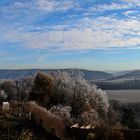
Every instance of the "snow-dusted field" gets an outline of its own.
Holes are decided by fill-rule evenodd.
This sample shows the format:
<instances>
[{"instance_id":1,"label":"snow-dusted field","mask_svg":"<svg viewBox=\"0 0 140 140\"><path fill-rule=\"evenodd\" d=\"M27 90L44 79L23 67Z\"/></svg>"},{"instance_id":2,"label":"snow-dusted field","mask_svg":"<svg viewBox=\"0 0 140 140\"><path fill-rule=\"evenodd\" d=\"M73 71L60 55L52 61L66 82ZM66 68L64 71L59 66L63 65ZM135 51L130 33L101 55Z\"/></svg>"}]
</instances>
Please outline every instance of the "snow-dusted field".
<instances>
[{"instance_id":1,"label":"snow-dusted field","mask_svg":"<svg viewBox=\"0 0 140 140\"><path fill-rule=\"evenodd\" d=\"M110 99L120 100L124 102L140 102L140 90L106 90L107 94L109 96L109 100Z\"/></svg>"}]
</instances>

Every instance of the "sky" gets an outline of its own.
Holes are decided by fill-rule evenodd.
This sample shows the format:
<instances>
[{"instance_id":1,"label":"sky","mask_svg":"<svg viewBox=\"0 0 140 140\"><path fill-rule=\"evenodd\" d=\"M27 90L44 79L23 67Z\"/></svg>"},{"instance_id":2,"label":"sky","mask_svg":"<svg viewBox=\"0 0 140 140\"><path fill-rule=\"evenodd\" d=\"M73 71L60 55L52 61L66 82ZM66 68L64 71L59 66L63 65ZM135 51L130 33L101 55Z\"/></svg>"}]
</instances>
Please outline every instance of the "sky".
<instances>
[{"instance_id":1,"label":"sky","mask_svg":"<svg viewBox=\"0 0 140 140\"><path fill-rule=\"evenodd\" d=\"M78 68L94 70L111 71L129 70L136 69L140 69L140 0L0 0L0 69L25 69L38 68L43 69L74 68Z\"/></svg>"}]
</instances>

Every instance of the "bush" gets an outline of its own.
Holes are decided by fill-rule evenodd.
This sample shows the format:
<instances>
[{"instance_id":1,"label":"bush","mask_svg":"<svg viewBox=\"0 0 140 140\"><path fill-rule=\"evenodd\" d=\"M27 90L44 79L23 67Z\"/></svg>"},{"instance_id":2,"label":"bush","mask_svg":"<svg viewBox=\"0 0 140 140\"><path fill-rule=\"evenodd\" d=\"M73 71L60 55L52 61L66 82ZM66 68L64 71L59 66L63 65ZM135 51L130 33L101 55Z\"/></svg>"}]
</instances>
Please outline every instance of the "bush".
<instances>
[{"instance_id":1,"label":"bush","mask_svg":"<svg viewBox=\"0 0 140 140\"><path fill-rule=\"evenodd\" d=\"M53 106L52 109L51 107L49 111L57 116L59 116L63 121L65 125L70 125L72 120L71 117L71 113L70 115L71 109L71 107L69 106L63 106L59 105L57 106Z\"/></svg>"},{"instance_id":2,"label":"bush","mask_svg":"<svg viewBox=\"0 0 140 140\"><path fill-rule=\"evenodd\" d=\"M54 84L53 89L53 93L51 94L50 101L50 106L58 105L60 104L63 106L70 106L72 110L71 111L72 117L81 121L83 121L83 116L82 118L81 115L84 116L85 119L84 120L88 120L88 123L89 122L93 122L94 118L95 120L95 115L99 120L100 118L105 119L107 116L109 107L109 103L108 98L105 92L100 89L99 89L94 85L92 85L85 80L80 74L74 75L76 76L71 76L68 74L64 72L60 72L56 74L53 74ZM82 120L79 120L80 117ZM89 121L89 119L90 119L92 120Z\"/></svg>"},{"instance_id":3,"label":"bush","mask_svg":"<svg viewBox=\"0 0 140 140\"><path fill-rule=\"evenodd\" d=\"M38 72L35 77L33 84L32 90L30 94L30 99L33 100L34 100L38 103L44 106L48 104L50 95L51 95L52 91L53 81L52 77L49 76L42 72Z\"/></svg>"},{"instance_id":4,"label":"bush","mask_svg":"<svg viewBox=\"0 0 140 140\"><path fill-rule=\"evenodd\" d=\"M67 122L71 117L80 122L87 123L97 124L99 119L99 121L101 121L106 120L109 108L109 103L108 98L105 92L100 89L97 88L97 86L91 84L82 77L80 73L77 72L76 74L70 76L68 73L62 72L58 71L60 72L54 73L52 73L51 76L41 72L38 72L35 77L33 84L32 91L30 95L30 99L35 101L41 105L45 106L48 110L49 108L51 112L55 112L54 113L62 118L64 117L64 121Z\"/></svg>"}]
</instances>

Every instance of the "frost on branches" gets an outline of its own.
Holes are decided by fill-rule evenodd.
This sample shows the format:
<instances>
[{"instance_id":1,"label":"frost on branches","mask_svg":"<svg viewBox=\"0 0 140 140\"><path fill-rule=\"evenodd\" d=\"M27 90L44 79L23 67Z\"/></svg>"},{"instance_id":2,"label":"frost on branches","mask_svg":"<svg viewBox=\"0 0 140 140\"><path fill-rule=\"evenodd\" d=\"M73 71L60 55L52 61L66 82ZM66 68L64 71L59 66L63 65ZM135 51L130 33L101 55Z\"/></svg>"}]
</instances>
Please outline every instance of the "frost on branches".
<instances>
[{"instance_id":1,"label":"frost on branches","mask_svg":"<svg viewBox=\"0 0 140 140\"><path fill-rule=\"evenodd\" d=\"M47 100L47 104L43 104L46 105L47 110L48 109L55 114L62 117L65 122L69 122L73 120L78 120L76 121L87 123L93 123L100 119L105 120L107 116L109 108L109 103L108 98L105 92L100 89L97 88L97 86L91 84L83 78L81 73L78 72L69 74L65 72L60 71L58 72L52 73L48 76L41 76L39 77L43 77L41 81L39 85L45 85L45 86L39 96L43 96L40 98L42 103L44 102L43 99L45 99L44 96ZM51 84L47 81L44 79L48 80L48 78L49 77L50 80L51 78ZM38 85L36 85L36 89L43 89L40 87L38 88ZM49 84L49 88L45 88L47 87L48 82ZM35 78L36 83L38 83L37 79ZM32 91L32 93L36 93L36 91ZM40 74L44 74L46 73L42 73ZM46 91L49 90L51 91Z\"/></svg>"}]
</instances>

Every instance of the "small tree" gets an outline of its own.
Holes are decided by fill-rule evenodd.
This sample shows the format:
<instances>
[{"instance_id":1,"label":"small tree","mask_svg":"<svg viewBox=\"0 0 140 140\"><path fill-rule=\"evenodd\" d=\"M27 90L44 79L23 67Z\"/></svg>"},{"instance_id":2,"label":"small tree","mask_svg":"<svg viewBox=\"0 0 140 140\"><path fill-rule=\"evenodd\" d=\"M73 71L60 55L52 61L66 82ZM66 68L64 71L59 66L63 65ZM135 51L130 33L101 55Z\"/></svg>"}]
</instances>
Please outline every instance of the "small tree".
<instances>
[{"instance_id":1,"label":"small tree","mask_svg":"<svg viewBox=\"0 0 140 140\"><path fill-rule=\"evenodd\" d=\"M53 72L52 76L54 80L53 84L53 88L52 93L50 97L50 106L59 105L59 104L67 106L68 105L69 105L71 93L71 91L70 87L72 82L71 81L71 77L66 73L62 72L58 71L60 72L54 73Z\"/></svg>"},{"instance_id":2,"label":"small tree","mask_svg":"<svg viewBox=\"0 0 140 140\"><path fill-rule=\"evenodd\" d=\"M31 91L33 84L33 77L31 76L32 77L21 78L17 78L19 79L15 80L15 89L16 97L18 101L25 101L29 100L29 92Z\"/></svg>"},{"instance_id":3,"label":"small tree","mask_svg":"<svg viewBox=\"0 0 140 140\"><path fill-rule=\"evenodd\" d=\"M33 84L32 90L30 94L30 99L33 100L37 101L39 104L46 105L48 104L49 98L52 92L53 82L52 76L51 78L49 75L48 75L42 72L38 72L35 77Z\"/></svg>"}]
</instances>

